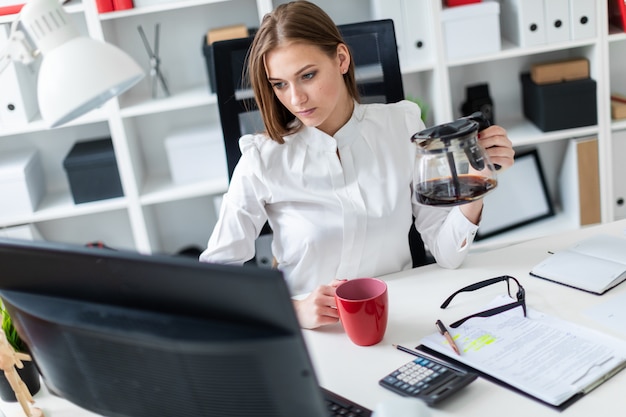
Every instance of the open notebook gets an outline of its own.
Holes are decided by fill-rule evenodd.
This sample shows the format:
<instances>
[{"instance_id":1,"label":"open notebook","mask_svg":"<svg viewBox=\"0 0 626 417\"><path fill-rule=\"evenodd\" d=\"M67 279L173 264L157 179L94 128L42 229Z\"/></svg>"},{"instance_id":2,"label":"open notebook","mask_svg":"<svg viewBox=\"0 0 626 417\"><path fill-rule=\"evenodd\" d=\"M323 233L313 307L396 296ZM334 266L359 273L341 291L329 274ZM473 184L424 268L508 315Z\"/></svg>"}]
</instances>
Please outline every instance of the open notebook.
<instances>
[{"instance_id":1,"label":"open notebook","mask_svg":"<svg viewBox=\"0 0 626 417\"><path fill-rule=\"evenodd\" d=\"M541 278L596 294L602 294L622 282L626 279L626 238L604 234L600 234L580 241L565 250L549 255L542 261L533 267L529 274Z\"/></svg>"}]
</instances>

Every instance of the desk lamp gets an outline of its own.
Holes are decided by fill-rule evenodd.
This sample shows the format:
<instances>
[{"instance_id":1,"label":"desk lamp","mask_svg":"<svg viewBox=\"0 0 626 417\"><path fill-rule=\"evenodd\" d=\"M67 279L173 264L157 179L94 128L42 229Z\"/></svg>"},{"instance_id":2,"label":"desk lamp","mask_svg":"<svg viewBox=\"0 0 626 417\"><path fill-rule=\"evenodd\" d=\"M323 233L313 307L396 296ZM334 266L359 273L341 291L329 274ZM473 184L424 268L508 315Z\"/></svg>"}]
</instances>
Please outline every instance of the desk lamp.
<instances>
[{"instance_id":1,"label":"desk lamp","mask_svg":"<svg viewBox=\"0 0 626 417\"><path fill-rule=\"evenodd\" d=\"M29 0L24 6L16 19L12 24L7 45L0 53L0 74L13 61L28 65L33 63L40 53L43 57L38 76L38 96L39 109L43 120L51 127L56 127L66 123L100 106L110 99L126 91L143 78L144 74L140 67L123 51L112 45L80 35L58 0ZM17 28L20 23L26 34Z\"/></svg>"}]
</instances>

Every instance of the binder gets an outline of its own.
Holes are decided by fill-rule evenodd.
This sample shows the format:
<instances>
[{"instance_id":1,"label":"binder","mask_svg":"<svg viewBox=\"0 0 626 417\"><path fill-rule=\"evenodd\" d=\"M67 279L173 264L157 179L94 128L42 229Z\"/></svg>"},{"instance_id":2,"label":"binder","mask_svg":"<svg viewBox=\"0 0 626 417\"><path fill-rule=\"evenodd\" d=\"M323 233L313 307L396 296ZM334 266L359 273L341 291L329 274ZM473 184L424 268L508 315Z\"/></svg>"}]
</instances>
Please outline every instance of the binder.
<instances>
[{"instance_id":1,"label":"binder","mask_svg":"<svg viewBox=\"0 0 626 417\"><path fill-rule=\"evenodd\" d=\"M20 63L11 62L7 68L0 75L0 127L5 128L13 126L23 126L33 120L39 111L36 92L37 74L37 64L26 66ZM9 31L8 24L0 25L0 50L2 50L8 40Z\"/></svg>"},{"instance_id":2,"label":"binder","mask_svg":"<svg viewBox=\"0 0 626 417\"><path fill-rule=\"evenodd\" d=\"M518 45L524 47L543 44L547 42L546 34L544 4L544 0L501 0L500 25L503 36Z\"/></svg>"},{"instance_id":3,"label":"binder","mask_svg":"<svg viewBox=\"0 0 626 417\"><path fill-rule=\"evenodd\" d=\"M595 37L597 33L596 0L570 0L569 8L570 12L570 38L573 40L577 40L591 38Z\"/></svg>"},{"instance_id":4,"label":"binder","mask_svg":"<svg viewBox=\"0 0 626 417\"><path fill-rule=\"evenodd\" d=\"M612 131L611 140L611 147L614 157L612 165L612 178L617 179L626 178L626 164L622 163L618 155L626 155L626 130ZM613 180L613 194L615 199L613 203L614 215L615 219L626 219L626 181L620 180Z\"/></svg>"},{"instance_id":5,"label":"binder","mask_svg":"<svg viewBox=\"0 0 626 417\"><path fill-rule=\"evenodd\" d=\"M620 28L624 31L626 31L626 2L623 0L609 0L609 6L608 10L609 16L609 22L614 25Z\"/></svg>"},{"instance_id":6,"label":"binder","mask_svg":"<svg viewBox=\"0 0 626 417\"><path fill-rule=\"evenodd\" d=\"M131 9L135 6L134 5L133 0L112 0L114 10L117 11Z\"/></svg>"},{"instance_id":7,"label":"binder","mask_svg":"<svg viewBox=\"0 0 626 417\"><path fill-rule=\"evenodd\" d=\"M6 15L10 15L19 13L24 5L24 3L17 4L13 5L2 5L2 3L0 3L0 16Z\"/></svg>"},{"instance_id":8,"label":"binder","mask_svg":"<svg viewBox=\"0 0 626 417\"><path fill-rule=\"evenodd\" d=\"M433 60L434 43L432 22L429 16L432 16L432 3L428 0L403 0L403 18L405 19L403 31L405 39L403 41L407 47L405 48L406 60L410 63L416 63L420 64L432 62Z\"/></svg>"},{"instance_id":9,"label":"binder","mask_svg":"<svg viewBox=\"0 0 626 417\"><path fill-rule=\"evenodd\" d=\"M544 0L544 7L546 26L546 39L547 43L562 42L570 39L570 25L569 0Z\"/></svg>"},{"instance_id":10,"label":"binder","mask_svg":"<svg viewBox=\"0 0 626 417\"><path fill-rule=\"evenodd\" d=\"M562 204L564 213L570 217L576 224L585 225L600 223L601 219L598 153L598 138L588 138L586 139L571 139L568 145L559 177Z\"/></svg>"},{"instance_id":11,"label":"binder","mask_svg":"<svg viewBox=\"0 0 626 417\"><path fill-rule=\"evenodd\" d=\"M96 5L98 13L105 13L109 12L114 11L113 1L111 0L95 0Z\"/></svg>"},{"instance_id":12,"label":"binder","mask_svg":"<svg viewBox=\"0 0 626 417\"><path fill-rule=\"evenodd\" d=\"M372 15L374 19L392 19L394 22L394 26L399 59L402 66L407 66L432 62L433 51L432 24L429 18L431 5L428 0L373 0L371 4Z\"/></svg>"}]
</instances>

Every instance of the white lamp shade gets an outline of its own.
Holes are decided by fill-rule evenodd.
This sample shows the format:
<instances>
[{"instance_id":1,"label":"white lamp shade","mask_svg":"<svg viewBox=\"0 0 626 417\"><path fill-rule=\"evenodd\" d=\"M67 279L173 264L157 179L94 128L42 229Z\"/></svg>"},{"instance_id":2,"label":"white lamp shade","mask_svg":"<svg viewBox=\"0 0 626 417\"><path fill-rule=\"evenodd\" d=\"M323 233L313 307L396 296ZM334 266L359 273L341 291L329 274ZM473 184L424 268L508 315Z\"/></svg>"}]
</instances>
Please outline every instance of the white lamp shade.
<instances>
[{"instance_id":1,"label":"white lamp shade","mask_svg":"<svg viewBox=\"0 0 626 417\"><path fill-rule=\"evenodd\" d=\"M111 98L116 96L127 90L143 78L144 74L141 68L125 53L115 46L86 37L75 37L46 53L40 67L38 82L38 98L41 116L50 127L55 127L68 122L95 108L99 107Z\"/></svg>"}]
</instances>

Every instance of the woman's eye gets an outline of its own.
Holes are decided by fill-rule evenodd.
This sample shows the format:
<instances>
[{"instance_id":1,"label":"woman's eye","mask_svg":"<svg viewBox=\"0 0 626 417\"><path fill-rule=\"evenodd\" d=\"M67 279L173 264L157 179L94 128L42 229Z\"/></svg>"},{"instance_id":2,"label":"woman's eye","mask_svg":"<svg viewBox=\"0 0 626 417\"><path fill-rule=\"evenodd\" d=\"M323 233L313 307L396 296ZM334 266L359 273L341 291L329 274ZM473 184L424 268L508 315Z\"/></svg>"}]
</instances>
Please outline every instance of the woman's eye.
<instances>
[{"instance_id":1,"label":"woman's eye","mask_svg":"<svg viewBox=\"0 0 626 417\"><path fill-rule=\"evenodd\" d=\"M285 85L285 83L283 82L276 82L271 84L274 89L282 89Z\"/></svg>"},{"instance_id":2,"label":"woman's eye","mask_svg":"<svg viewBox=\"0 0 626 417\"><path fill-rule=\"evenodd\" d=\"M308 73L304 74L302 78L306 80L312 79L315 75L317 73L313 72Z\"/></svg>"}]
</instances>

